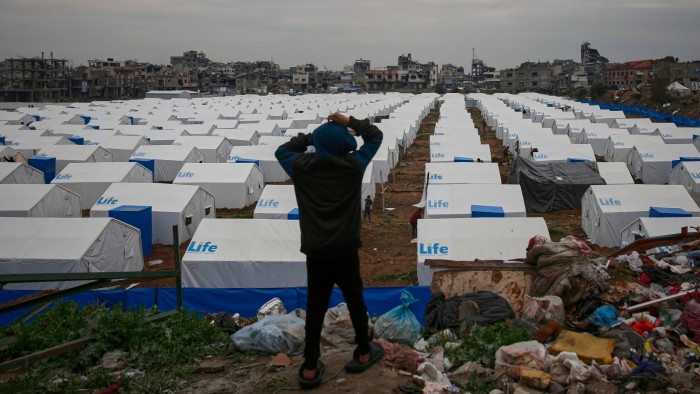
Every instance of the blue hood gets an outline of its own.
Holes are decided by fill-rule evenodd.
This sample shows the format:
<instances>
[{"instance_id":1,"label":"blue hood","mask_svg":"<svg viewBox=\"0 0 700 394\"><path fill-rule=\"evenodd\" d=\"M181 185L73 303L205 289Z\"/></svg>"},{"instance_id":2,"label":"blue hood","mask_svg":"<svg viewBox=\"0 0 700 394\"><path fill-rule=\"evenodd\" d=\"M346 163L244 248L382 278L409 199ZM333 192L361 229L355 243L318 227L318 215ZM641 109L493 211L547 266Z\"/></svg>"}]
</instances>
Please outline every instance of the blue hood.
<instances>
[{"instance_id":1,"label":"blue hood","mask_svg":"<svg viewBox=\"0 0 700 394\"><path fill-rule=\"evenodd\" d=\"M311 136L311 142L315 149L317 157L342 156L357 149L357 143L354 137L348 133L348 129L344 126L334 122L327 122L315 129Z\"/></svg>"}]
</instances>

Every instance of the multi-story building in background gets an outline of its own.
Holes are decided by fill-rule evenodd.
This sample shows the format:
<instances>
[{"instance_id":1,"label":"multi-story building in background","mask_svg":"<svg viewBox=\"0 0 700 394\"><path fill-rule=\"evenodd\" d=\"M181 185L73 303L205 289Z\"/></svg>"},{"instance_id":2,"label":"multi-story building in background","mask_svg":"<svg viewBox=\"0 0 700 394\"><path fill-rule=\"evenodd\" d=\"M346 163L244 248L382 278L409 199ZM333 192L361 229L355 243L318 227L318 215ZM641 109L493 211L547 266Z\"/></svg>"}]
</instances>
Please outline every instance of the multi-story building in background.
<instances>
[{"instance_id":1,"label":"multi-story building in background","mask_svg":"<svg viewBox=\"0 0 700 394\"><path fill-rule=\"evenodd\" d=\"M552 71L552 65L548 62L525 62L516 68L500 70L500 77L501 89L506 92L515 94L528 91L547 91L551 90L553 85Z\"/></svg>"},{"instance_id":2,"label":"multi-story building in background","mask_svg":"<svg viewBox=\"0 0 700 394\"><path fill-rule=\"evenodd\" d=\"M695 92L700 92L700 61L682 62L678 62L676 58L673 62L663 59L654 62L652 69L652 75L668 79L669 82L678 82Z\"/></svg>"},{"instance_id":3,"label":"multi-story building in background","mask_svg":"<svg viewBox=\"0 0 700 394\"><path fill-rule=\"evenodd\" d=\"M407 55L402 55L398 57L398 64L394 66L389 66L382 68L368 70L364 72L364 78L361 83L367 90L392 91L418 91L433 90L437 84L438 76L438 66L435 62L421 63L414 61L410 53Z\"/></svg>"},{"instance_id":4,"label":"multi-story building in background","mask_svg":"<svg viewBox=\"0 0 700 394\"><path fill-rule=\"evenodd\" d=\"M583 73L585 73L587 81L587 87L590 87L598 83L603 83L603 73L609 62L607 58L601 55L597 49L591 48L591 44L587 41L584 41L581 45L580 49L581 57L580 67L582 68Z\"/></svg>"},{"instance_id":5,"label":"multi-story building in background","mask_svg":"<svg viewBox=\"0 0 700 394\"><path fill-rule=\"evenodd\" d=\"M0 99L7 101L59 101L70 97L71 85L71 60L54 58L52 51L47 59L42 51L41 57L27 58L22 57L7 59L0 64Z\"/></svg>"},{"instance_id":6,"label":"multi-story building in background","mask_svg":"<svg viewBox=\"0 0 700 394\"><path fill-rule=\"evenodd\" d=\"M604 72L604 81L605 85L622 90L632 90L640 88L651 83L653 75L653 59L633 61L617 64L608 65Z\"/></svg>"},{"instance_id":7,"label":"multi-story building in background","mask_svg":"<svg viewBox=\"0 0 700 394\"><path fill-rule=\"evenodd\" d=\"M446 90L452 90L460 88L464 88L466 76L464 72L464 67L451 64L445 64L441 67L438 79L438 83L443 85Z\"/></svg>"}]
</instances>

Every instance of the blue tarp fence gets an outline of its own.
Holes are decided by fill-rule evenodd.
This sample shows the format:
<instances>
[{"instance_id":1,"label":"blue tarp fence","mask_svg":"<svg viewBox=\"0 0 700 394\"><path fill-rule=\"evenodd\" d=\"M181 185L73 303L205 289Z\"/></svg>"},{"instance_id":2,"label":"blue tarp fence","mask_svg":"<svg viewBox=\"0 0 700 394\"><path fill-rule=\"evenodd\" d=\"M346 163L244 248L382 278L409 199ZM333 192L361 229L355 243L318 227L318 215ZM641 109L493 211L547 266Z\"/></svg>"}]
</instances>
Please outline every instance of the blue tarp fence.
<instances>
[{"instance_id":1,"label":"blue tarp fence","mask_svg":"<svg viewBox=\"0 0 700 394\"><path fill-rule=\"evenodd\" d=\"M251 289L183 288L183 307L201 313L216 313L222 311L232 314L237 312L243 317L254 317L259 307L274 297L280 297L288 312L298 308L306 309L307 299L307 288ZM101 304L111 308L120 303L124 309L143 307L149 308L155 305L162 311L176 309L176 297L175 288L139 288L126 290L93 290L65 297L64 301L73 301L82 306ZM400 305L400 292L405 289L419 301L411 307L421 325L423 323L424 311L431 294L428 286L414 286L412 287L373 287L364 289L365 302L370 316L380 315ZM37 292L29 290L1 290L0 295L0 304ZM0 314L0 326L5 326L30 311L31 306L15 311ZM334 306L345 301L339 288L334 288L329 306Z\"/></svg>"},{"instance_id":2,"label":"blue tarp fence","mask_svg":"<svg viewBox=\"0 0 700 394\"><path fill-rule=\"evenodd\" d=\"M700 119L696 119L687 117L669 114L652 110L647 108L636 106L617 104L613 104L583 100L579 100L579 102L591 105L599 106L602 109L617 111L621 111L633 114L642 115L651 119L663 122L672 122L681 127L700 127Z\"/></svg>"}]
</instances>

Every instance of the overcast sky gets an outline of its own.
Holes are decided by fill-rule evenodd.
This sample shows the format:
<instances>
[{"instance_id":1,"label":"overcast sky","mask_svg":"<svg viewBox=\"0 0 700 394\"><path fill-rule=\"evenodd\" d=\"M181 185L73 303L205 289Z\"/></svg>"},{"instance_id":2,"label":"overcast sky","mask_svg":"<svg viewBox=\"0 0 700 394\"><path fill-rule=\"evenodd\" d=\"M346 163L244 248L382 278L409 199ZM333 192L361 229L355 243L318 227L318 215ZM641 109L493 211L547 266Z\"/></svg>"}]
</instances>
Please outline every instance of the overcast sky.
<instances>
[{"instance_id":1,"label":"overcast sky","mask_svg":"<svg viewBox=\"0 0 700 394\"><path fill-rule=\"evenodd\" d=\"M188 50L203 51L209 59L220 62L266 60L272 59L283 68L310 62L336 71L360 58L369 59L373 68L396 64L398 55L411 53L414 60L422 62L450 63L469 67L474 47L478 58L499 69L513 67L527 60L580 59L580 43L587 40L612 62L660 58L670 54L682 61L700 60L700 0L343 0L197 0L0 0L0 59L18 56L32 57L53 52L56 58L73 59L74 65L87 64L88 59L134 59L168 65L170 55L179 55Z\"/></svg>"}]
</instances>

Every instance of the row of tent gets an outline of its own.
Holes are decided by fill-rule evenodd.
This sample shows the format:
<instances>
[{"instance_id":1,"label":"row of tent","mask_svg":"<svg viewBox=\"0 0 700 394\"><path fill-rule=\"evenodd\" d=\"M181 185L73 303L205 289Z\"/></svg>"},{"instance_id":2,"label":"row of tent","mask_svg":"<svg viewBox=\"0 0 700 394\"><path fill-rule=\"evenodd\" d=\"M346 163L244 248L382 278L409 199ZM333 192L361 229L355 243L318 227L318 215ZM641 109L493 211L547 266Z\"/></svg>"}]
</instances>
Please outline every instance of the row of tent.
<instances>
[{"instance_id":1,"label":"row of tent","mask_svg":"<svg viewBox=\"0 0 700 394\"><path fill-rule=\"evenodd\" d=\"M649 119L626 118L624 113L606 110L587 104L561 98L532 93L525 94L469 95L468 99L480 110L506 146L513 147L515 155L509 181L521 185L528 209L544 211L561 208L580 209L583 229L593 243L606 247L617 247L631 241L630 234L644 235L643 229L652 229L654 221L661 223L658 228L666 228L666 223L691 223L700 212L693 195L700 168L696 165L700 155L695 144L700 129L653 122ZM611 165L626 172L612 181L603 169ZM590 152L585 157L575 154L584 150ZM647 218L642 226L638 220ZM681 232L679 224L674 233Z\"/></svg>"},{"instance_id":2,"label":"row of tent","mask_svg":"<svg viewBox=\"0 0 700 394\"><path fill-rule=\"evenodd\" d=\"M201 111L199 105L218 106L241 105L241 97L215 102L159 102L160 110L170 107L173 112L193 112L193 116L175 116L163 126L135 123L136 117L110 117L115 123L111 125L105 121L106 115L126 107L152 106L153 102L112 102L104 104L91 103L88 111L101 113L94 116L71 115L63 112L84 111L85 107L54 109L19 109L17 113L27 110L41 115L32 116L30 125L26 116L14 116L15 121L22 119L23 124L8 122L0 127L0 135L4 135L1 157L8 161L0 164L0 217L20 216L24 219L52 221L46 216L74 219L82 227L81 209L89 209L91 218L106 217L123 207L149 207L152 217L152 228L141 233L149 243L170 244L172 224L178 226L181 243L191 240L182 263L210 248L200 248L197 233L202 221L226 221L216 218L216 207L240 208L257 202L253 224L245 224L229 236L245 239L254 233L266 242L271 252L283 260L299 254L299 239L292 243L275 241L273 227L299 227L294 221L276 220L262 233L252 231L262 218L294 219L295 204L292 185L266 185L286 180L286 176L274 157L274 150L298 132L310 132L322 122L322 116L337 110L356 117L382 117L381 126L385 136L383 144L363 178L363 193L375 198L375 182L386 178L405 149L414 139L420 122L434 106L436 95L347 95L304 97L304 104L296 105L304 121L298 124L263 112L278 113L267 106L281 106L286 97L277 97L263 104L256 96L248 102L256 116L248 116L239 111ZM261 251L250 242L244 242L245 250L229 248L223 246L204 253L210 259L233 265L244 271L237 278L245 278L248 271L259 281L270 279L272 275L260 274L273 268L271 261L248 257ZM32 250L17 242L16 247L6 249L0 263L12 261L27 272L41 272L52 265L32 261ZM24 162L51 157L56 159L58 173L49 184L43 184L46 176ZM109 158L110 150L101 147L100 143L130 138L139 142L127 147L133 151L121 159ZM216 123L231 128L222 130L204 125L202 116L218 113ZM228 135L237 130L251 139L239 144L237 140L215 135L217 130ZM242 287L285 287L285 282L252 282ZM291 278L305 277L305 266L285 264L295 270L293 275L279 274ZM74 154L88 149L110 159L99 160ZM194 146L192 150L202 154L192 160L182 156L183 146ZM31 284L31 288L66 287L68 283ZM261 135L257 124L267 129L270 122L275 122L271 135ZM100 271L98 267L76 262L76 267L89 271ZM217 276L212 276L204 287L213 287ZM168 132L183 123L188 130ZM140 127L143 135L125 135L125 129L131 134ZM184 285L196 286L185 274ZM89 126L96 119L102 120L99 127ZM49 123L57 124L50 129L42 127ZM135 124L120 124L128 118ZM232 281L223 287L237 287ZM228 144L222 152L218 146ZM54 116L64 121L56 123ZM27 159L23 154L34 155Z\"/></svg>"}]
</instances>

